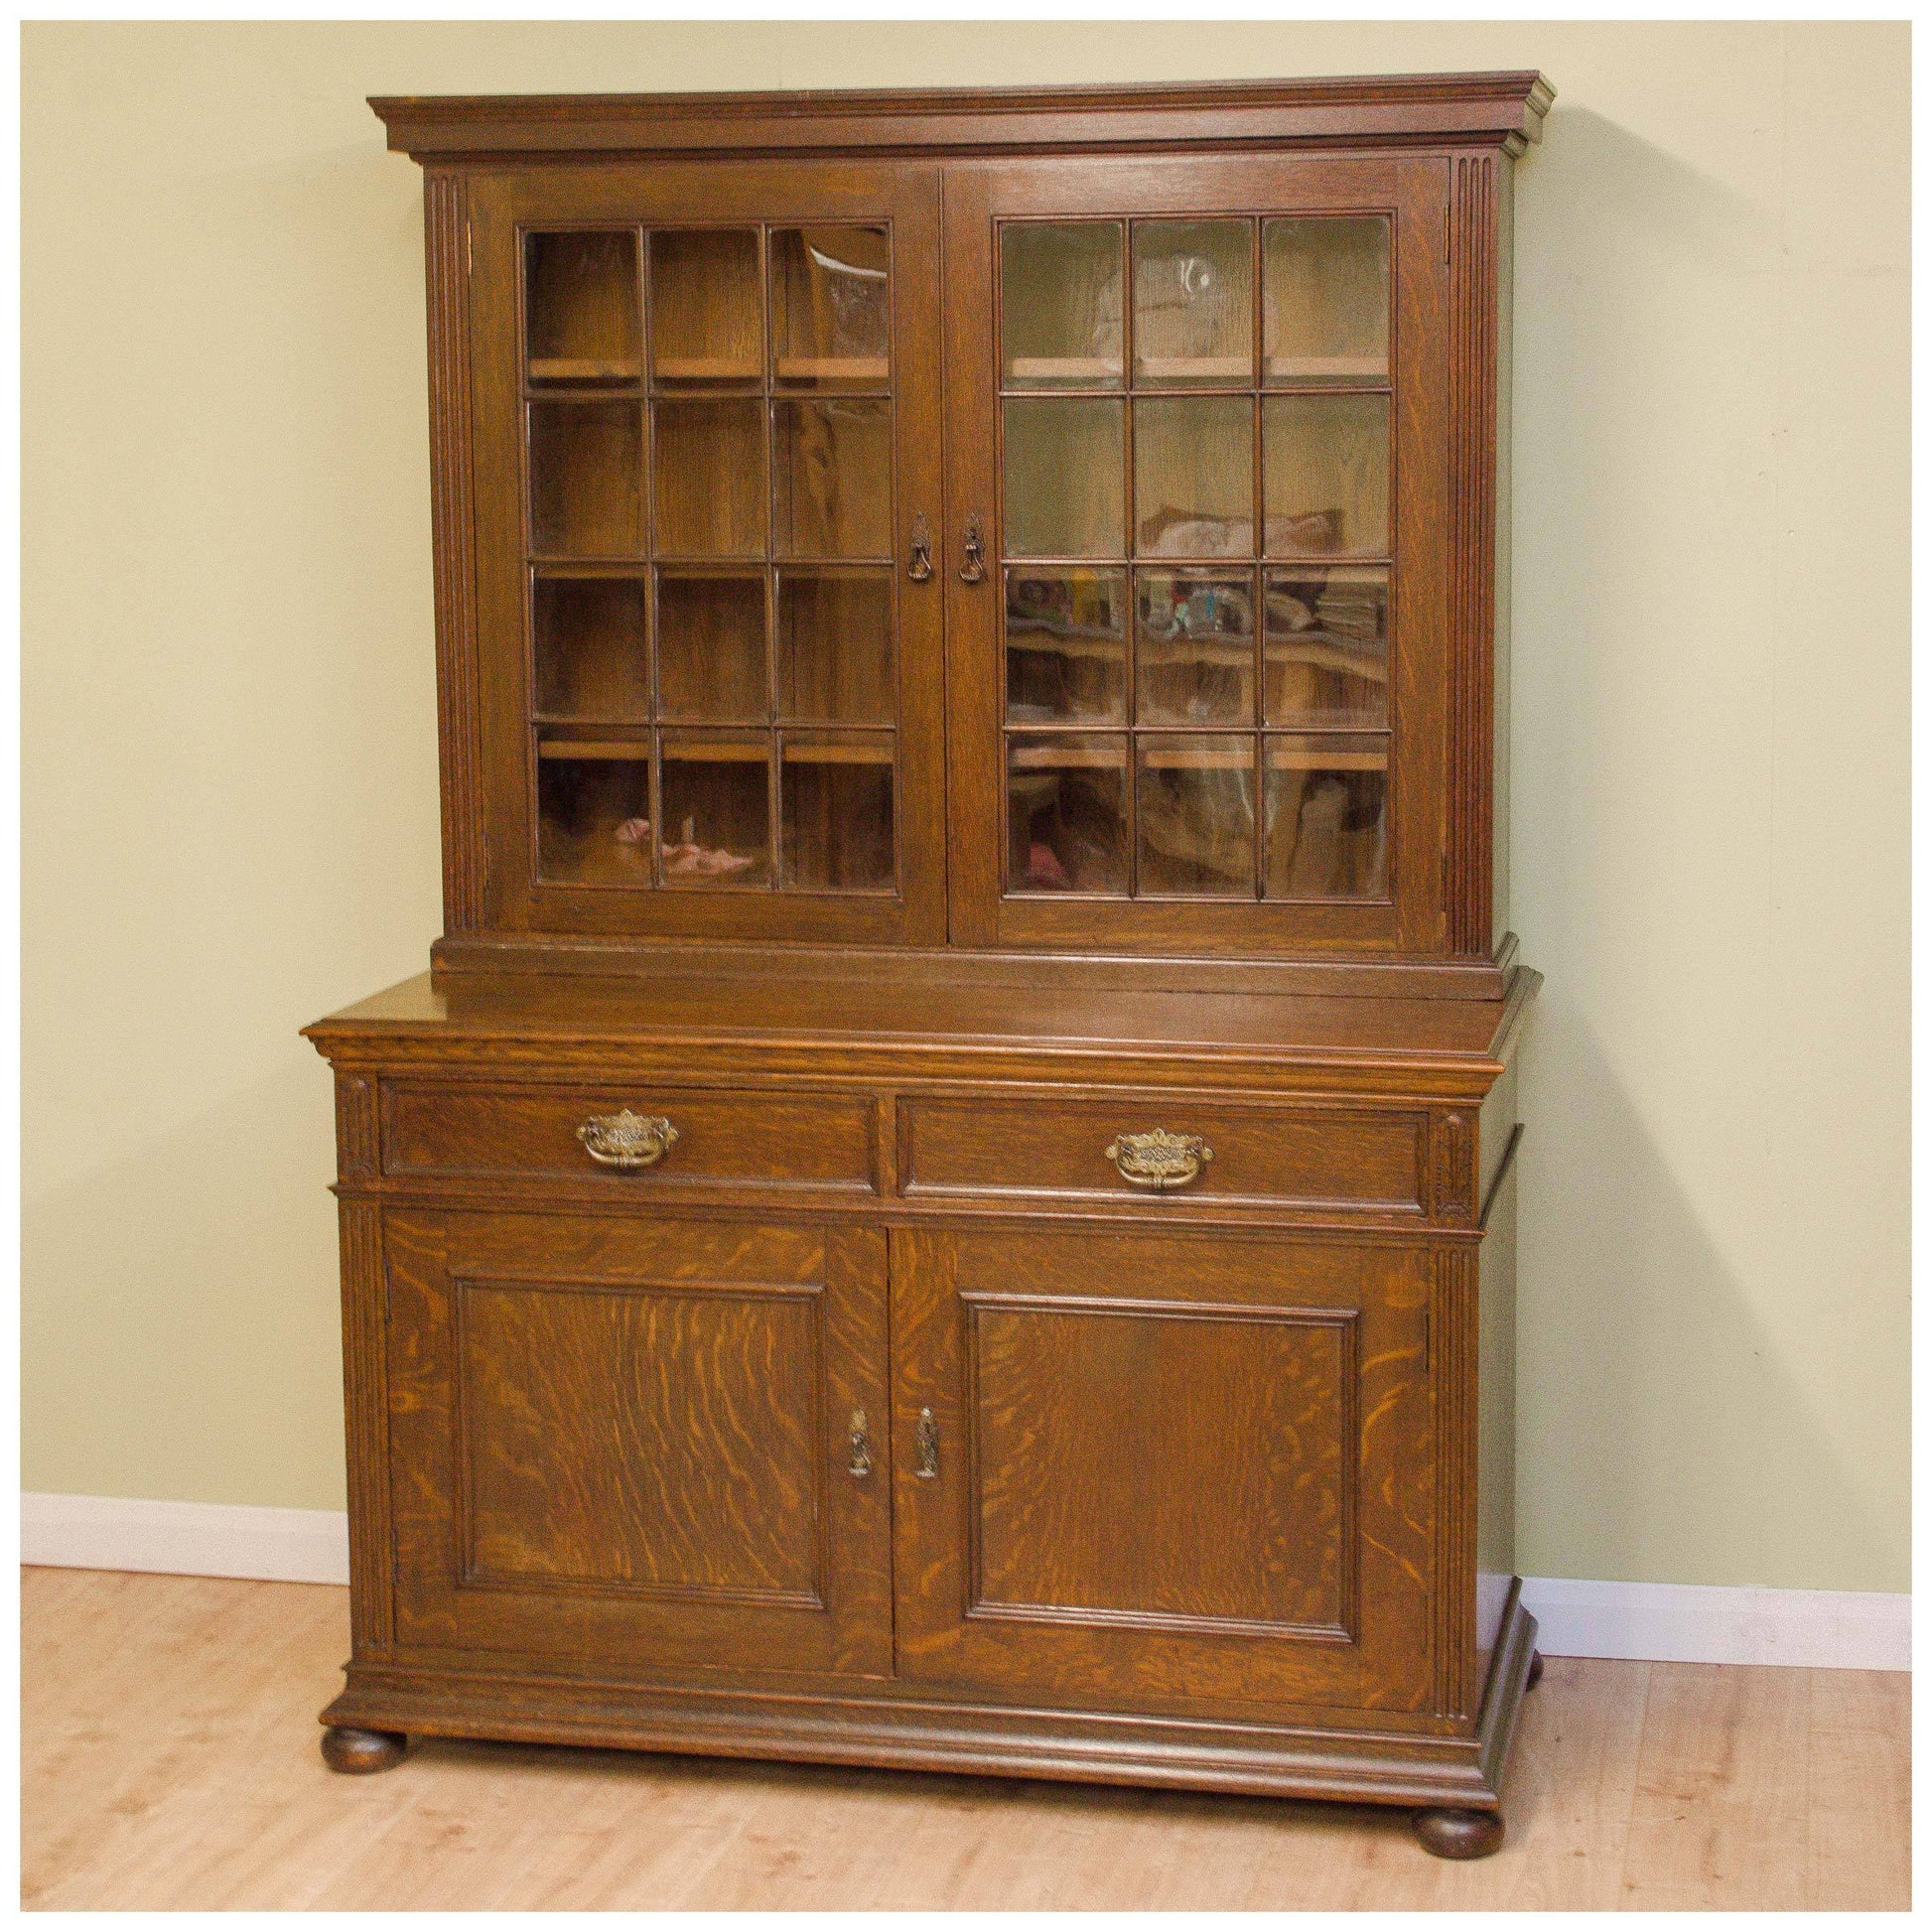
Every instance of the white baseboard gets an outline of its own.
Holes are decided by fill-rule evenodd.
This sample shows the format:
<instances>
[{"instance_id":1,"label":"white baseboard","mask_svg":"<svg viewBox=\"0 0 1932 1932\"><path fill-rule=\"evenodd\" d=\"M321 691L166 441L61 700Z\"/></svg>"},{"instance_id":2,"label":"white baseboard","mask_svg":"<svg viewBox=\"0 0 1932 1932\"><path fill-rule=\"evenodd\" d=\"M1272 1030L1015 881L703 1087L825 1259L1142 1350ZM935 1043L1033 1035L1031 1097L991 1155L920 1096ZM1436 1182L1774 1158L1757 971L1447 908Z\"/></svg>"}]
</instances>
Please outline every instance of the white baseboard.
<instances>
[{"instance_id":1,"label":"white baseboard","mask_svg":"<svg viewBox=\"0 0 1932 1932\"><path fill-rule=\"evenodd\" d=\"M1540 1622L1539 1647L1548 1655L1901 1671L1910 1670L1910 1596L1902 1594L1526 1579L1523 1597ZM26 1564L333 1584L347 1581L346 1518L338 1512L25 1492L22 1496L22 1561Z\"/></svg>"},{"instance_id":2,"label":"white baseboard","mask_svg":"<svg viewBox=\"0 0 1932 1932\"><path fill-rule=\"evenodd\" d=\"M21 1559L23 1564L345 1585L348 1577L346 1516L333 1511L23 1492L21 1498Z\"/></svg>"},{"instance_id":3,"label":"white baseboard","mask_svg":"<svg viewBox=\"0 0 1932 1932\"><path fill-rule=\"evenodd\" d=\"M1538 1647L1548 1655L1646 1660L1898 1671L1911 1670L1910 1595L1906 1594L1540 1579L1524 1579L1524 1603L1539 1619Z\"/></svg>"}]
</instances>

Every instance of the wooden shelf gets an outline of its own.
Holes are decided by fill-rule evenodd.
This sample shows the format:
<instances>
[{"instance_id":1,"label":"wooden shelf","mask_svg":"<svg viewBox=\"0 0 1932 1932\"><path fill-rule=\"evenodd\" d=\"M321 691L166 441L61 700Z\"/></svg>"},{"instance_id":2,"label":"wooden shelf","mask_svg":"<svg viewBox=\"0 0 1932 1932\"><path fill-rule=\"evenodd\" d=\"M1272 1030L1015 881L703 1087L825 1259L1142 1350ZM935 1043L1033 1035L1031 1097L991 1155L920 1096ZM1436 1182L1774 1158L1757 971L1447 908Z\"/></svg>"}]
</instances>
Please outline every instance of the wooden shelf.
<instances>
[{"instance_id":1,"label":"wooden shelf","mask_svg":"<svg viewBox=\"0 0 1932 1932\"><path fill-rule=\"evenodd\" d=\"M1266 648L1267 661L1272 668L1286 664L1309 666L1341 673L1366 681L1386 684L1389 680L1389 662L1386 654L1357 653L1328 641L1303 642L1292 634L1287 638L1269 638Z\"/></svg>"},{"instance_id":2,"label":"wooden shelf","mask_svg":"<svg viewBox=\"0 0 1932 1932\"><path fill-rule=\"evenodd\" d=\"M1246 384L1252 379L1253 359L1249 354L1208 356L1150 356L1137 358L1137 376L1148 381L1190 381Z\"/></svg>"},{"instance_id":3,"label":"wooden shelf","mask_svg":"<svg viewBox=\"0 0 1932 1932\"><path fill-rule=\"evenodd\" d=\"M579 357L532 357L527 368L531 382L634 382L641 376L641 364L635 359L611 360Z\"/></svg>"},{"instance_id":4,"label":"wooden shelf","mask_svg":"<svg viewBox=\"0 0 1932 1932\"><path fill-rule=\"evenodd\" d=\"M662 756L665 761L691 763L764 763L768 760L769 745L742 742L686 740L663 743Z\"/></svg>"},{"instance_id":5,"label":"wooden shelf","mask_svg":"<svg viewBox=\"0 0 1932 1932\"><path fill-rule=\"evenodd\" d=\"M1086 357L1023 356L1014 358L1010 366L1009 380L1015 382L1037 381L1041 382L1118 381L1124 371L1119 358Z\"/></svg>"},{"instance_id":6,"label":"wooden shelf","mask_svg":"<svg viewBox=\"0 0 1932 1932\"><path fill-rule=\"evenodd\" d=\"M1125 773L1125 744L1117 737L1111 747L1080 745L1073 746L1016 745L1010 751L1010 769L1017 771L1035 771L1048 772L1063 769L1105 769Z\"/></svg>"},{"instance_id":7,"label":"wooden shelf","mask_svg":"<svg viewBox=\"0 0 1932 1932\"><path fill-rule=\"evenodd\" d=\"M539 758L547 759L600 759L644 761L649 759L650 749L647 741L569 740L545 739L539 742Z\"/></svg>"},{"instance_id":8,"label":"wooden shelf","mask_svg":"<svg viewBox=\"0 0 1932 1932\"><path fill-rule=\"evenodd\" d=\"M732 356L679 356L657 358L653 365L653 372L657 379L664 381L759 381L762 371L758 361Z\"/></svg>"},{"instance_id":9,"label":"wooden shelf","mask_svg":"<svg viewBox=\"0 0 1932 1932\"><path fill-rule=\"evenodd\" d=\"M1264 765L1271 770L1340 771L1387 771L1389 760L1387 749L1350 748L1343 750L1320 750L1301 745L1287 745L1269 742L1264 753Z\"/></svg>"},{"instance_id":10,"label":"wooden shelf","mask_svg":"<svg viewBox=\"0 0 1932 1932\"><path fill-rule=\"evenodd\" d=\"M807 356L781 355L776 358L775 373L780 380L815 381L883 382L890 376L890 359L886 356Z\"/></svg>"},{"instance_id":11,"label":"wooden shelf","mask_svg":"<svg viewBox=\"0 0 1932 1932\"><path fill-rule=\"evenodd\" d=\"M1292 356L1270 355L1265 360L1265 377L1269 382L1317 381L1387 381L1390 376L1387 361L1383 356Z\"/></svg>"},{"instance_id":12,"label":"wooden shelf","mask_svg":"<svg viewBox=\"0 0 1932 1932\"><path fill-rule=\"evenodd\" d=\"M783 749L784 763L890 766L895 762L895 750L891 744L830 743L798 743L787 741Z\"/></svg>"}]
</instances>

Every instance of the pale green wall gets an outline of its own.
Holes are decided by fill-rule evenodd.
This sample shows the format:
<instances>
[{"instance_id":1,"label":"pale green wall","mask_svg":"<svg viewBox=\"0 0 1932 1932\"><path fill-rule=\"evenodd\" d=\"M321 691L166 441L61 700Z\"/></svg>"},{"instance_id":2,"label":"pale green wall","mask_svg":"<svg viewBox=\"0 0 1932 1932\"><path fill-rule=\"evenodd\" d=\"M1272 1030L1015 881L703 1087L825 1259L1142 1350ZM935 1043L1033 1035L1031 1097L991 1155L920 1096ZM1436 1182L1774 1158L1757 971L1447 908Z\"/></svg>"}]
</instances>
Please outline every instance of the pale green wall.
<instances>
[{"instance_id":1,"label":"pale green wall","mask_svg":"<svg viewBox=\"0 0 1932 1932\"><path fill-rule=\"evenodd\" d=\"M422 965L439 917L418 171L385 153L365 93L1030 81L1541 67L1560 89L1545 141L1520 168L1515 453L1514 923L1549 982L1526 1053L1519 1561L1530 1574L1872 1589L1906 1588L1907 30L1891 25L32 25L25 31L25 1484L53 1490L334 1507L342 1501L328 1078L295 1028Z\"/></svg>"}]
</instances>

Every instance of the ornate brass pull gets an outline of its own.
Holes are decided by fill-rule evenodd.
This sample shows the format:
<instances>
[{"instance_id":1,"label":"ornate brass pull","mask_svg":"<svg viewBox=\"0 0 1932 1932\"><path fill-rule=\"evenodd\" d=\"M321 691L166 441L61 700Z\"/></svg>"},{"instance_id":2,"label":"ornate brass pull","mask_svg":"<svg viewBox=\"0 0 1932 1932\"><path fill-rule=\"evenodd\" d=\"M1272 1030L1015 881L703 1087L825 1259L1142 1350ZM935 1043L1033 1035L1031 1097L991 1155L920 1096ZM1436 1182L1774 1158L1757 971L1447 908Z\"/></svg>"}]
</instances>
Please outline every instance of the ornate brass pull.
<instances>
[{"instance_id":1,"label":"ornate brass pull","mask_svg":"<svg viewBox=\"0 0 1932 1932\"><path fill-rule=\"evenodd\" d=\"M925 1406L919 1413L915 1429L916 1454L915 1476L920 1479L936 1478L938 1474L939 1435L938 1425L931 1409Z\"/></svg>"},{"instance_id":2,"label":"ornate brass pull","mask_svg":"<svg viewBox=\"0 0 1932 1932\"><path fill-rule=\"evenodd\" d=\"M1178 1189L1195 1179L1213 1157L1213 1150L1198 1136L1173 1134L1160 1128L1145 1133L1120 1135L1103 1150L1106 1158L1112 1161L1123 1178L1132 1184L1155 1190Z\"/></svg>"},{"instance_id":3,"label":"ornate brass pull","mask_svg":"<svg viewBox=\"0 0 1932 1932\"><path fill-rule=\"evenodd\" d=\"M868 1421L865 1410L852 1411L849 1434L851 1455L847 1470L854 1478L863 1478L871 1473L873 1466Z\"/></svg>"},{"instance_id":4,"label":"ornate brass pull","mask_svg":"<svg viewBox=\"0 0 1932 1932\"><path fill-rule=\"evenodd\" d=\"M976 515L970 515L966 522L963 539L963 562L958 574L961 583L975 585L983 581L985 576L983 538L980 520Z\"/></svg>"},{"instance_id":5,"label":"ornate brass pull","mask_svg":"<svg viewBox=\"0 0 1932 1932\"><path fill-rule=\"evenodd\" d=\"M921 513L914 516L907 573L909 581L922 584L931 578L932 572L929 529L926 517Z\"/></svg>"},{"instance_id":6,"label":"ornate brass pull","mask_svg":"<svg viewBox=\"0 0 1932 1932\"><path fill-rule=\"evenodd\" d=\"M593 1117L578 1128L578 1137L595 1163L626 1171L637 1171L655 1165L678 1139L678 1132L665 1117L641 1117L626 1108L614 1115Z\"/></svg>"}]
</instances>

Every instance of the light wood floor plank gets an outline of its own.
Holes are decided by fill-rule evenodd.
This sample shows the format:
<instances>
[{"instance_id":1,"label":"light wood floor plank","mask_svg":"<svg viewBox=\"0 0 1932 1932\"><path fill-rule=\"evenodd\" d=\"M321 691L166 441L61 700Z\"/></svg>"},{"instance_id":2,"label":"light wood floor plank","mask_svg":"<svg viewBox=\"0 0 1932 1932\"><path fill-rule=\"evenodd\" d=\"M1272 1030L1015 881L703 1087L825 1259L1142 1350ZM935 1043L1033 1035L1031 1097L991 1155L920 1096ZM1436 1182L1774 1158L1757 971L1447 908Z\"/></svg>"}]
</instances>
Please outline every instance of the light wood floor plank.
<instances>
[{"instance_id":1,"label":"light wood floor plank","mask_svg":"<svg viewBox=\"0 0 1932 1932\"><path fill-rule=\"evenodd\" d=\"M1624 1861L1624 1905L1636 1909L1801 1909L1805 1905L1810 1673L1786 1669L1658 1663L1651 1667L1642 1743Z\"/></svg>"},{"instance_id":2,"label":"light wood floor plank","mask_svg":"<svg viewBox=\"0 0 1932 1932\"><path fill-rule=\"evenodd\" d=\"M1910 1894L1910 1674L1901 1673L1817 1671L1810 1674L1810 1731L1805 1902L1810 1909L1881 1910L1903 1907Z\"/></svg>"},{"instance_id":3,"label":"light wood floor plank","mask_svg":"<svg viewBox=\"0 0 1932 1932\"><path fill-rule=\"evenodd\" d=\"M1907 1903L1908 1679L1854 1673L1755 1672L1555 1659L1523 1712L1505 1804L1509 1839L1492 1860L1456 1865L1423 1855L1401 1813L1083 1786L430 1740L392 1773L337 1778L319 1760L315 1713L334 1691L347 1646L345 1591L330 1587L35 1570L23 1574L23 1901L38 1908L306 1909L1567 1909L1634 1904L1877 1906Z\"/></svg>"}]
</instances>

